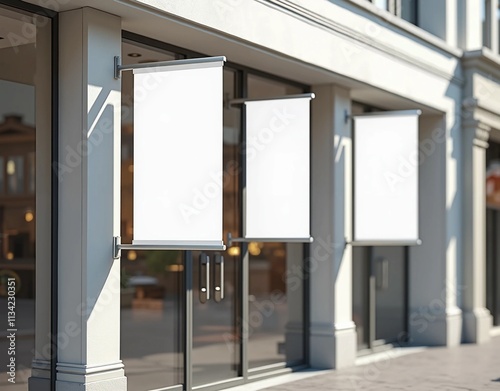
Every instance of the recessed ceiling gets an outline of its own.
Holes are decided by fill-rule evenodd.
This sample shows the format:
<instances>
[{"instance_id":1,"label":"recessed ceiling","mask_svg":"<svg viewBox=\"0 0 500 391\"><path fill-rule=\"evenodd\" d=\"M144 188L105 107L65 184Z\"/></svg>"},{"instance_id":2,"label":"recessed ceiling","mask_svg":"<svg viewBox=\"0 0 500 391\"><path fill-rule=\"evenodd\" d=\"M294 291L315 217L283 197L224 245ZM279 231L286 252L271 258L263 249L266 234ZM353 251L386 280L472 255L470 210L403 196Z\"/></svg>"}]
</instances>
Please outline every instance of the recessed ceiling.
<instances>
[{"instance_id":1,"label":"recessed ceiling","mask_svg":"<svg viewBox=\"0 0 500 391\"><path fill-rule=\"evenodd\" d=\"M136 44L133 45L127 42L123 42L122 47L122 64L127 65L140 63L175 60L175 56L171 53L165 51L157 50L152 50L140 45Z\"/></svg>"}]
</instances>

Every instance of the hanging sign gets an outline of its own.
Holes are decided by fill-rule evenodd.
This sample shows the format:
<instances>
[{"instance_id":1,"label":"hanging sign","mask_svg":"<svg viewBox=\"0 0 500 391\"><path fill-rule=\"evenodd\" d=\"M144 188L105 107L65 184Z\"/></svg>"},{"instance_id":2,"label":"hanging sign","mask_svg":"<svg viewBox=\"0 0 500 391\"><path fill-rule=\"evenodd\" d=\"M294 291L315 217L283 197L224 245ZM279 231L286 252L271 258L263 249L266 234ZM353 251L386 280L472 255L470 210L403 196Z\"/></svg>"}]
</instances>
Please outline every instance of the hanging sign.
<instances>
[{"instance_id":1,"label":"hanging sign","mask_svg":"<svg viewBox=\"0 0 500 391\"><path fill-rule=\"evenodd\" d=\"M310 241L310 103L313 93L274 99L249 101L245 101L246 117L246 180L244 218L244 236L248 239L257 239L269 241Z\"/></svg>"},{"instance_id":2,"label":"hanging sign","mask_svg":"<svg viewBox=\"0 0 500 391\"><path fill-rule=\"evenodd\" d=\"M222 186L223 82L223 61L206 61L194 62L176 65L153 68L134 69L134 234L133 245L182 246L189 248L217 246L222 248Z\"/></svg>"},{"instance_id":3,"label":"hanging sign","mask_svg":"<svg viewBox=\"0 0 500 391\"><path fill-rule=\"evenodd\" d=\"M353 240L354 244L379 245L401 245L420 244L419 236L418 157L419 152L418 129L418 119L421 111L404 111L372 113L354 117L354 219Z\"/></svg>"}]
</instances>

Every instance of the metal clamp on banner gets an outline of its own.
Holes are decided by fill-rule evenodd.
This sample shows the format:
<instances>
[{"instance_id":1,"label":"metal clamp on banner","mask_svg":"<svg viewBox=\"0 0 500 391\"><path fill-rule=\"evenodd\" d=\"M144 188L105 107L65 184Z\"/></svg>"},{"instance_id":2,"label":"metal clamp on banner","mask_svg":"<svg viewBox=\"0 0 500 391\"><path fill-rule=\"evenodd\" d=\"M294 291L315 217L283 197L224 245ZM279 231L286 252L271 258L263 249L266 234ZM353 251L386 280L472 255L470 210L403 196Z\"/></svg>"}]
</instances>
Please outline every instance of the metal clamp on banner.
<instances>
[{"instance_id":1,"label":"metal clamp on banner","mask_svg":"<svg viewBox=\"0 0 500 391\"><path fill-rule=\"evenodd\" d=\"M313 237L303 238L246 238L238 237L234 238L230 232L227 235L227 242L229 247L234 243L238 243L261 242L275 242L296 243L311 243L314 241Z\"/></svg>"},{"instance_id":2,"label":"metal clamp on banner","mask_svg":"<svg viewBox=\"0 0 500 391\"><path fill-rule=\"evenodd\" d=\"M151 244L121 244L121 237L115 236L113 239L113 258L118 260L121 256L121 250L186 250L186 251L190 250L197 251L195 250L206 251L226 251L226 247L221 241L221 244L207 244L187 243Z\"/></svg>"}]
</instances>

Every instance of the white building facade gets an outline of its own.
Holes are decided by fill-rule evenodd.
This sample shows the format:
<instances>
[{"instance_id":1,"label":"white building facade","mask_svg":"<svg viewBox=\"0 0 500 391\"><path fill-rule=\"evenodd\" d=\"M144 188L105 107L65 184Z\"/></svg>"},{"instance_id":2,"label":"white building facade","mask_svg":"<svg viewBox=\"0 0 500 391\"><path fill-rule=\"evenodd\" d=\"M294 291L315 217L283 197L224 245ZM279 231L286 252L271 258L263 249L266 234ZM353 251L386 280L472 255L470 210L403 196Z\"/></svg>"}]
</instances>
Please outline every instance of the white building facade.
<instances>
[{"instance_id":1,"label":"white building facade","mask_svg":"<svg viewBox=\"0 0 500 391\"><path fill-rule=\"evenodd\" d=\"M125 0L113 1L79 0L30 1L0 0L0 145L0 291L3 308L8 308L11 280L15 286L15 325L0 331L9 336L15 328L16 369L0 375L0 383L14 390L219 390L304 368L342 368L354 365L356 357L396 346L454 346L464 343L486 343L500 322L500 219L495 202L495 180L500 158L500 10L498 0L382 0L215 0L211 1ZM311 108L311 244L284 242L229 243L225 252L173 251L122 251L121 259L113 258L113 236L130 243L133 233L133 189L134 89L151 87L134 85L130 72L114 78L114 56L127 65L219 55L228 58L223 73L223 233L241 236L246 181L244 155L245 113L241 106L229 104L233 99L263 99L314 92ZM418 165L420 246L353 246L353 115L397 110L420 110L418 157L393 168L394 177L404 177L408 165ZM225 288L224 299L202 297L205 276ZM199 209L211 201L206 189L194 189L192 206ZM10 364L8 338L0 342L2 363ZM210 259L213 266L209 271L203 260ZM176 147L165 145L165 154Z\"/></svg>"}]
</instances>

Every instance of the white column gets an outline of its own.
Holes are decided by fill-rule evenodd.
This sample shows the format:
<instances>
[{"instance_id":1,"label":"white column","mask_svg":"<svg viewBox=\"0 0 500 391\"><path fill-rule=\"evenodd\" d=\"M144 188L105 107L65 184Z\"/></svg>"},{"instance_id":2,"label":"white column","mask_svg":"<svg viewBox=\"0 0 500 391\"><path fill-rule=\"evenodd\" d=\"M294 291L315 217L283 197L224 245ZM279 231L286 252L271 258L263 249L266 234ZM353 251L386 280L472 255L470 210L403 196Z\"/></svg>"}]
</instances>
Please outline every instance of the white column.
<instances>
[{"instance_id":1,"label":"white column","mask_svg":"<svg viewBox=\"0 0 500 391\"><path fill-rule=\"evenodd\" d=\"M467 51L480 49L482 46L482 27L481 4L482 0L463 0L458 2L458 46L462 49Z\"/></svg>"},{"instance_id":2,"label":"white column","mask_svg":"<svg viewBox=\"0 0 500 391\"><path fill-rule=\"evenodd\" d=\"M451 46L457 46L457 0L442 0L438 1L432 0L419 0L418 9L418 26L444 40Z\"/></svg>"},{"instance_id":3,"label":"white column","mask_svg":"<svg viewBox=\"0 0 500 391\"><path fill-rule=\"evenodd\" d=\"M121 54L121 23L118 17L90 8L84 8L60 13L60 133L59 176L59 298L57 391L76 390L127 390L120 354L120 261L112 258L112 238L119 234L120 185L120 81L113 78L113 57Z\"/></svg>"},{"instance_id":4,"label":"white column","mask_svg":"<svg viewBox=\"0 0 500 391\"><path fill-rule=\"evenodd\" d=\"M462 323L461 311L457 304L461 288L458 280L461 239L459 232L461 228L461 207L459 173L460 156L459 129L454 128L451 119L447 122L443 116L426 116L420 118L419 139L420 146L419 165L419 217L422 245L410 248L409 285L409 326L410 342L417 345L431 345L454 346L460 344Z\"/></svg>"},{"instance_id":5,"label":"white column","mask_svg":"<svg viewBox=\"0 0 500 391\"><path fill-rule=\"evenodd\" d=\"M492 325L492 318L486 306L486 195L485 191L486 177L486 152L490 128L474 120L468 120L463 124L464 144L463 154L464 158L463 174L464 180L464 243L464 264L463 273L464 287L462 295L463 311L463 342L481 343L490 340L490 329Z\"/></svg>"},{"instance_id":6,"label":"white column","mask_svg":"<svg viewBox=\"0 0 500 391\"><path fill-rule=\"evenodd\" d=\"M51 345L51 245L51 165L51 116L52 110L50 97L51 93L51 27L48 23L42 26L37 26L36 51L36 73L35 77L36 95L36 214L36 274L35 319L35 342L32 365L32 372L29 381L29 390L38 391L50 391Z\"/></svg>"},{"instance_id":7,"label":"white column","mask_svg":"<svg viewBox=\"0 0 500 391\"><path fill-rule=\"evenodd\" d=\"M352 211L351 126L350 121L345 122L345 112L350 113L350 100L349 91L332 85L314 86L313 92L317 95L312 104L312 234L315 240L311 247L310 268L310 363L313 368L340 368L353 365L356 354L356 340L355 325L352 319L352 249L350 245L345 246L345 240L351 240L352 224Z\"/></svg>"}]
</instances>

